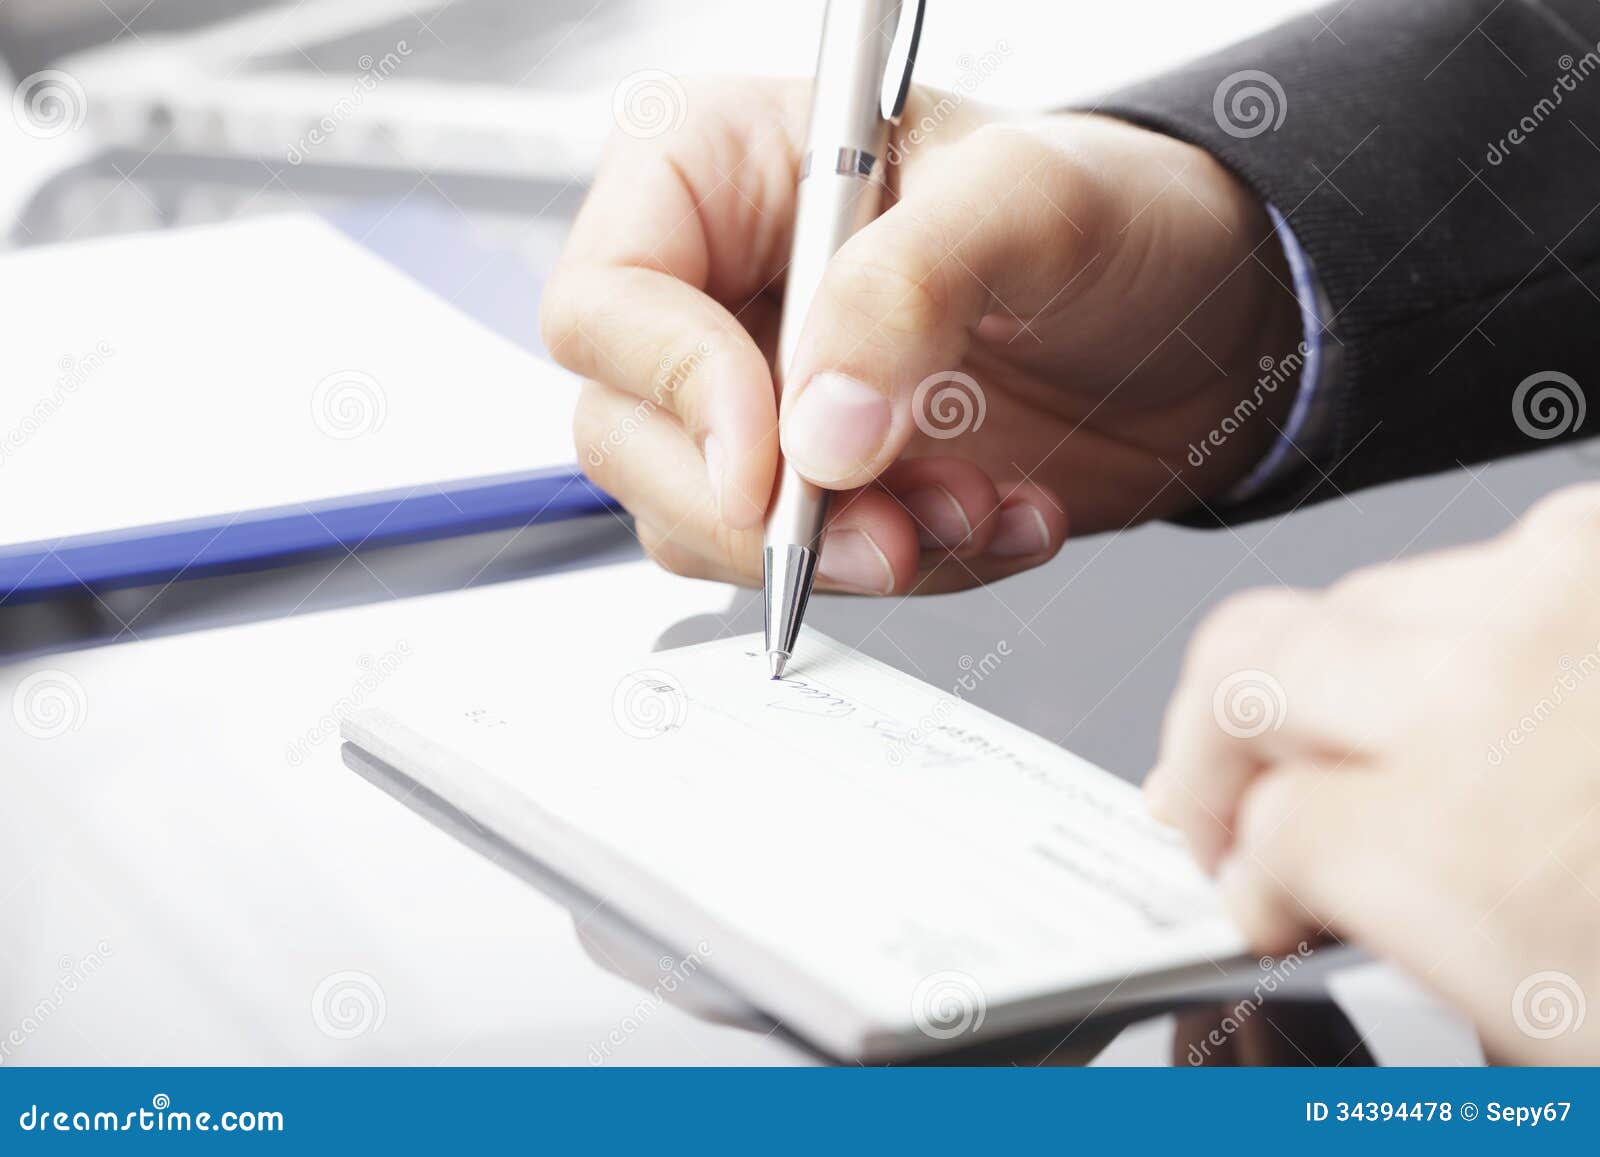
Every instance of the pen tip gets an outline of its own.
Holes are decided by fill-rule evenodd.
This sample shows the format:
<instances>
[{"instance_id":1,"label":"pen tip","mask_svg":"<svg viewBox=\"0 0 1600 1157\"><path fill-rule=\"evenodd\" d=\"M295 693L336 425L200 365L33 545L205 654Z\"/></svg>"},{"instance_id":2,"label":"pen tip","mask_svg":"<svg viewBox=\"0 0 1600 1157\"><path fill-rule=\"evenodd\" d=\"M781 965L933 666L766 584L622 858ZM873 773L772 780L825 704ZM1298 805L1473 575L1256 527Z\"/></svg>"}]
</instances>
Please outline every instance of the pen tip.
<instances>
[{"instance_id":1,"label":"pen tip","mask_svg":"<svg viewBox=\"0 0 1600 1157\"><path fill-rule=\"evenodd\" d=\"M769 652L769 661L771 673L771 678L775 680L781 678L785 669L789 656L781 652Z\"/></svg>"}]
</instances>

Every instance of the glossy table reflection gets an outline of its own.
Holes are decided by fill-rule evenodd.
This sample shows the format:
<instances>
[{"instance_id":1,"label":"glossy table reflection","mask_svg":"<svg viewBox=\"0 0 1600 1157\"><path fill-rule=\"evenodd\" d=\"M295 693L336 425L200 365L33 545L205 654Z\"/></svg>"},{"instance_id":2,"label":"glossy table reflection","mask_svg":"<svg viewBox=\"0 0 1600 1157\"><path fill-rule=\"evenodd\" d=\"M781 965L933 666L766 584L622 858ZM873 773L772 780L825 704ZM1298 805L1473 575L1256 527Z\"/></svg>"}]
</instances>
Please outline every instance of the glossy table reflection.
<instances>
[{"instance_id":1,"label":"glossy table reflection","mask_svg":"<svg viewBox=\"0 0 1600 1157\"><path fill-rule=\"evenodd\" d=\"M1125 1044L1115 1063L1207 1067L1248 1066L1369 1066L1375 1062L1359 1031L1334 1000L1303 991L1297 997L1191 1002L1126 1010L975 1047L957 1050L924 1063L940 1065L1090 1065L1102 1060L1117 1041ZM423 786L348 742L340 748L344 765L393 799L568 909L574 919L574 933L594 964L700 1018L790 1042L797 1055L826 1063L833 1061L742 1000L703 969L691 973L668 994L660 987L661 964L675 960L672 948L619 918L604 902L547 870L536 860L480 826Z\"/></svg>"}]
</instances>

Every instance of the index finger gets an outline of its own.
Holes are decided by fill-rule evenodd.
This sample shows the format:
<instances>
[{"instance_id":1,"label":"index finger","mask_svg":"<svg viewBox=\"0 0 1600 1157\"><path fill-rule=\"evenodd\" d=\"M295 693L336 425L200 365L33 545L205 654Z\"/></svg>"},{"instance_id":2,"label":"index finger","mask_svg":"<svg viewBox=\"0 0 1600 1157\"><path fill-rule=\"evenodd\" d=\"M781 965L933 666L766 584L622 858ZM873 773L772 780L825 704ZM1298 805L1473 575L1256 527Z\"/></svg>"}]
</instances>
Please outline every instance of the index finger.
<instances>
[{"instance_id":1,"label":"index finger","mask_svg":"<svg viewBox=\"0 0 1600 1157\"><path fill-rule=\"evenodd\" d=\"M783 270L793 192L792 85L754 84L693 89L683 126L658 139L639 140L622 133L612 145L547 292L541 312L546 345L557 361L577 373L639 397L643 408L664 408L677 416L702 454L723 521L737 530L758 524L769 500L777 463L776 404L770 367L742 314L770 315L771 305L758 299Z\"/></svg>"}]
</instances>

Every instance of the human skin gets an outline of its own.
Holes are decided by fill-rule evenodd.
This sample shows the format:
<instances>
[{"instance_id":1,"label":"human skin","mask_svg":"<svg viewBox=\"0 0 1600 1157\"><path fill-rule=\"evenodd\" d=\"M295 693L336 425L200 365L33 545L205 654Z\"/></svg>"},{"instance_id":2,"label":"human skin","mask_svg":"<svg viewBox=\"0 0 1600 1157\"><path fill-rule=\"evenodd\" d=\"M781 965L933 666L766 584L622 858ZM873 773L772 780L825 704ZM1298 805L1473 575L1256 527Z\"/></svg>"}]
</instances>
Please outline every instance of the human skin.
<instances>
[{"instance_id":1,"label":"human skin","mask_svg":"<svg viewBox=\"0 0 1600 1157\"><path fill-rule=\"evenodd\" d=\"M1555 492L1496 540L1356 572L1323 591L1271 590L1239 595L1215 611L1197 631L1165 721L1159 759L1145 786L1154 814L1184 831L1201 863L1215 871L1226 904L1256 949L1272 953L1330 932L1395 960L1471 1016L1493 1057L1525 1063L1600 1063L1600 1019L1585 1007L1600 994L1600 487L1588 485Z\"/></svg>"},{"instance_id":2,"label":"human skin","mask_svg":"<svg viewBox=\"0 0 1600 1157\"><path fill-rule=\"evenodd\" d=\"M936 593L996 580L1049 560L1066 539L1179 512L1228 490L1263 456L1292 401L1292 387L1269 392L1249 419L1203 457L1190 452L1256 391L1262 365L1292 356L1302 338L1296 296L1263 204L1203 150L1108 118L1067 114L1019 119L918 89L893 145L889 208L836 254L810 309L780 407L772 370L809 90L800 82L737 80L688 87L682 126L647 141L616 135L544 297L541 332L554 358L586 379L574 425L580 461L634 515L641 543L658 562L681 574L758 585L761 527L781 453L810 480L838 492L821 559L822 588L868 594ZM984 420L953 437L912 406L919 382L954 370L971 376L982 396Z\"/></svg>"}]
</instances>

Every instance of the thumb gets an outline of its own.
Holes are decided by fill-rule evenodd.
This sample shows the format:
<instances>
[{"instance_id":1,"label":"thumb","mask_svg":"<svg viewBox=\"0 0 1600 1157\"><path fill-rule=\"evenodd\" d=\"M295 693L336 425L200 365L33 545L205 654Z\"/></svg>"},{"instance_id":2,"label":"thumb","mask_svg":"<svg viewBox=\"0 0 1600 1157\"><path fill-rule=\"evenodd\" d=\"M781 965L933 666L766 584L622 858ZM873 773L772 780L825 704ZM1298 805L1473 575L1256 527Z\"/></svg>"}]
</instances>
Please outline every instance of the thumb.
<instances>
[{"instance_id":1,"label":"thumb","mask_svg":"<svg viewBox=\"0 0 1600 1157\"><path fill-rule=\"evenodd\" d=\"M898 457L916 430L911 400L919 384L932 375L956 371L966 356L973 331L991 303L990 271L1003 267L1002 254L1011 247L1004 212L989 213L951 195L946 191L915 201L908 197L854 235L829 262L820 282L797 345L782 400L780 439L785 458L814 483L834 489L853 489L871 481Z\"/></svg>"}]
</instances>

